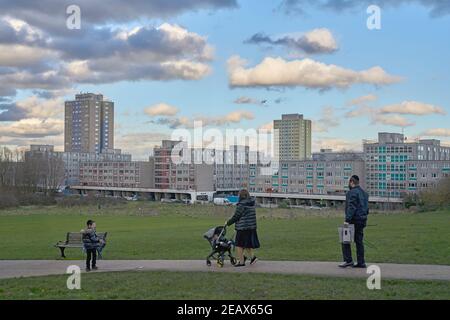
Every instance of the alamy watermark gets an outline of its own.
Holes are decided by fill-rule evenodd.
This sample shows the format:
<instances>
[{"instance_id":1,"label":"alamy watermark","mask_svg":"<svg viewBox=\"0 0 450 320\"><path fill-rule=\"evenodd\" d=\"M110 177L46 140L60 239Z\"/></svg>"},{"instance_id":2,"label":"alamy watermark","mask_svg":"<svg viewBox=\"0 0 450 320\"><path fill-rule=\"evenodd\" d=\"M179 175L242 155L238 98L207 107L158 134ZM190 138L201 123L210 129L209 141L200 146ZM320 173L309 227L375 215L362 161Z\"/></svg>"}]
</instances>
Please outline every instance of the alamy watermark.
<instances>
[{"instance_id":1,"label":"alamy watermark","mask_svg":"<svg viewBox=\"0 0 450 320\"><path fill-rule=\"evenodd\" d=\"M381 28L381 9L379 6L375 5L370 5L367 9L366 11L369 16L367 19L366 24L368 29L371 30L380 30Z\"/></svg>"},{"instance_id":2,"label":"alamy watermark","mask_svg":"<svg viewBox=\"0 0 450 320\"><path fill-rule=\"evenodd\" d=\"M72 290L80 290L81 288L81 270L79 266L75 265L71 265L67 268L66 273L70 275L66 281L67 289Z\"/></svg>"},{"instance_id":3,"label":"alamy watermark","mask_svg":"<svg viewBox=\"0 0 450 320\"><path fill-rule=\"evenodd\" d=\"M253 129L255 128L248 129L236 128L223 131L216 128L210 128L206 129L203 125L202 121L195 121L192 129L175 129L171 135L171 141L178 141L171 150L170 158L172 163L177 164L234 164L241 165L250 164L261 165L267 168L277 168L278 160L278 140L279 130Z\"/></svg>"},{"instance_id":4,"label":"alamy watermark","mask_svg":"<svg viewBox=\"0 0 450 320\"><path fill-rule=\"evenodd\" d=\"M82 29L81 28L81 10L79 6L77 5L68 5L66 9L66 13L68 16L66 20L66 27L71 30L77 29L76 30Z\"/></svg>"},{"instance_id":5,"label":"alamy watermark","mask_svg":"<svg viewBox=\"0 0 450 320\"><path fill-rule=\"evenodd\" d=\"M370 290L380 290L381 288L381 270L379 266L377 265L371 265L367 267L366 273L370 275L367 279L366 284L367 288Z\"/></svg>"}]
</instances>

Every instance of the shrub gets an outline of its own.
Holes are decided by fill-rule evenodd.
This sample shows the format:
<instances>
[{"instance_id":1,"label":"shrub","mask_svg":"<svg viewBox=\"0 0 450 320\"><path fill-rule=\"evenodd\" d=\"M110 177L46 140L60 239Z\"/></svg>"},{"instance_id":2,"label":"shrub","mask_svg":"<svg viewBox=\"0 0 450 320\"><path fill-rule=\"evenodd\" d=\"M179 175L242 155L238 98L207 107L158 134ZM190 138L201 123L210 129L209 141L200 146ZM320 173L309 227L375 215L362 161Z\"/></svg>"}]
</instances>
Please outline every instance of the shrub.
<instances>
[{"instance_id":1,"label":"shrub","mask_svg":"<svg viewBox=\"0 0 450 320\"><path fill-rule=\"evenodd\" d=\"M418 202L422 209L427 210L435 210L450 207L450 178L445 178L438 183L436 187L427 189L419 193L418 198L419 196L419 202Z\"/></svg>"},{"instance_id":2,"label":"shrub","mask_svg":"<svg viewBox=\"0 0 450 320\"><path fill-rule=\"evenodd\" d=\"M55 198L53 194L47 194L31 192L15 188L9 188L7 189L3 188L0 192L0 209L20 206L39 205L52 205L56 203Z\"/></svg>"},{"instance_id":3,"label":"shrub","mask_svg":"<svg viewBox=\"0 0 450 320\"><path fill-rule=\"evenodd\" d=\"M4 191L0 192L0 209L6 209L4 208L14 207L19 205L19 203L17 199L14 194L7 192L2 192Z\"/></svg>"},{"instance_id":4,"label":"shrub","mask_svg":"<svg viewBox=\"0 0 450 320\"><path fill-rule=\"evenodd\" d=\"M75 195L65 196L59 199L58 200L58 205L62 207L88 206L108 207L113 206L121 205L127 202L124 198L104 197L87 196Z\"/></svg>"},{"instance_id":5,"label":"shrub","mask_svg":"<svg viewBox=\"0 0 450 320\"><path fill-rule=\"evenodd\" d=\"M290 204L289 200L283 199L285 200L281 200L278 205L278 209L279 208L287 209L290 208Z\"/></svg>"}]
</instances>

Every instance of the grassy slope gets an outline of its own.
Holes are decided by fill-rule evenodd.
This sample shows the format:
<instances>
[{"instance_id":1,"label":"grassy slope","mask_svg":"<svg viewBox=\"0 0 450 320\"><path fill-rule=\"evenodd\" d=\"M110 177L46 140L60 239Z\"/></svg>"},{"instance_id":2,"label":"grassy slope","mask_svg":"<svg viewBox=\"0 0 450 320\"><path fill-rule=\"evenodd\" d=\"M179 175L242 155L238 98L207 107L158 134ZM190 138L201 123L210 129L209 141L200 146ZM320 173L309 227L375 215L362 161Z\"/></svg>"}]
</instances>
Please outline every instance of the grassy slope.
<instances>
[{"instance_id":1,"label":"grassy slope","mask_svg":"<svg viewBox=\"0 0 450 320\"><path fill-rule=\"evenodd\" d=\"M82 290L67 290L66 285L67 276L54 276L0 280L0 299L177 299L450 299L450 287L447 282L429 281L383 280L381 290L367 290L365 279L355 279L284 275L258 274L235 274L187 272L142 272L98 273L83 274L81 284Z\"/></svg>"},{"instance_id":2,"label":"grassy slope","mask_svg":"<svg viewBox=\"0 0 450 320\"><path fill-rule=\"evenodd\" d=\"M202 259L208 253L209 247L201 235L209 228L223 223L232 213L232 208L219 207L208 205L185 206L181 205L144 202L135 202L112 208L77 208L67 209L56 207L37 208L33 207L0 211L0 259L57 259L59 250L52 246L59 240L63 240L66 232L81 230L86 219L92 217L98 222L98 231L109 231L109 240L105 255L106 259ZM366 230L366 238L372 246L366 245L368 261L374 262L420 263L429 264L450 264L450 212L435 212L431 213L373 214L369 218L369 226ZM320 260L337 261L341 259L340 248L337 238L337 227L342 221L341 213L327 213L312 211L303 211L299 209L281 210L258 209L258 231L262 245L259 254L262 259L281 260ZM73 249L67 251L69 258L78 259L82 258L81 250ZM234 230L229 229L229 236L234 235Z\"/></svg>"}]
</instances>

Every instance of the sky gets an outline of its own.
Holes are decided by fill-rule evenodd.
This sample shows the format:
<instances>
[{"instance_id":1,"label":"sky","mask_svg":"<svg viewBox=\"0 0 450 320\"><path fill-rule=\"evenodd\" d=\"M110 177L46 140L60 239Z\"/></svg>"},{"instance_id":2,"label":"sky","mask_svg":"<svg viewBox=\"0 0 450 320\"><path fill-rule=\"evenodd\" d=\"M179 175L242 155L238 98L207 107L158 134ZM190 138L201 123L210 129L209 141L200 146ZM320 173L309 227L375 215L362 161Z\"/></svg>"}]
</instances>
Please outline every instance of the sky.
<instances>
[{"instance_id":1,"label":"sky","mask_svg":"<svg viewBox=\"0 0 450 320\"><path fill-rule=\"evenodd\" d=\"M0 0L0 147L21 148L37 143L54 144L58 150L63 150L64 100L73 99L76 92L102 93L115 103L115 147L132 154L135 159L145 159L162 139L169 138L174 129L192 127L194 120L201 120L206 127L224 131L230 128L270 128L273 120L286 113L300 113L313 121L313 152L323 147L338 150L362 150L362 139L376 139L377 131L404 132L408 139L435 138L450 144L450 2L435 0L364 1L302 0L152 0L106 0L96 5L91 1L46 0L35 2ZM374 4L380 8L380 29L369 29L367 7ZM74 16L65 9L75 3L80 9L80 29L67 28L67 20Z\"/></svg>"}]
</instances>

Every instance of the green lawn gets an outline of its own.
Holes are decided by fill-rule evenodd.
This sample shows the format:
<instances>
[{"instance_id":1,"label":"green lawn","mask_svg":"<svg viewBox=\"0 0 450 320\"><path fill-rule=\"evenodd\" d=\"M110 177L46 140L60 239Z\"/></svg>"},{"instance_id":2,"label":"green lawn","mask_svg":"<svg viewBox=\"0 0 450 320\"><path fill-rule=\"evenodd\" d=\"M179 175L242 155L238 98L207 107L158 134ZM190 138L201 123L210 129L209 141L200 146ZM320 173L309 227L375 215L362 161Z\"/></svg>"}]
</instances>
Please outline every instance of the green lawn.
<instances>
[{"instance_id":1,"label":"green lawn","mask_svg":"<svg viewBox=\"0 0 450 320\"><path fill-rule=\"evenodd\" d=\"M81 290L68 290L66 286L67 276L53 276L0 280L0 299L173 299L350 299L450 299L450 287L448 282L436 281L383 280L381 290L367 290L365 279L355 279L269 274L235 274L191 272L151 272L138 271L132 272L82 274Z\"/></svg>"},{"instance_id":2,"label":"green lawn","mask_svg":"<svg viewBox=\"0 0 450 320\"><path fill-rule=\"evenodd\" d=\"M0 259L54 259L59 257L59 250L52 246L59 240L63 240L67 231L78 231L83 228L86 220L91 217L97 221L98 231L108 231L108 245L105 251L104 259L203 259L209 250L208 244L202 237L203 233L211 227L222 224L232 213L233 208L208 205L189 206L178 204L164 204L138 201L112 207L81 207L67 209L58 207L27 207L0 211ZM384 262L438 264L450 265L450 211L424 213L411 213L371 214L366 232L367 245L366 253L368 262ZM258 217L258 231L262 246L258 254L264 260L312 260L335 261L341 260L340 247L337 237L337 226L342 223L342 213L337 211L309 211L298 209L261 209L257 209ZM83 256L80 249L67 250L68 258L80 260ZM229 236L234 236L234 229L229 229Z\"/></svg>"}]
</instances>

